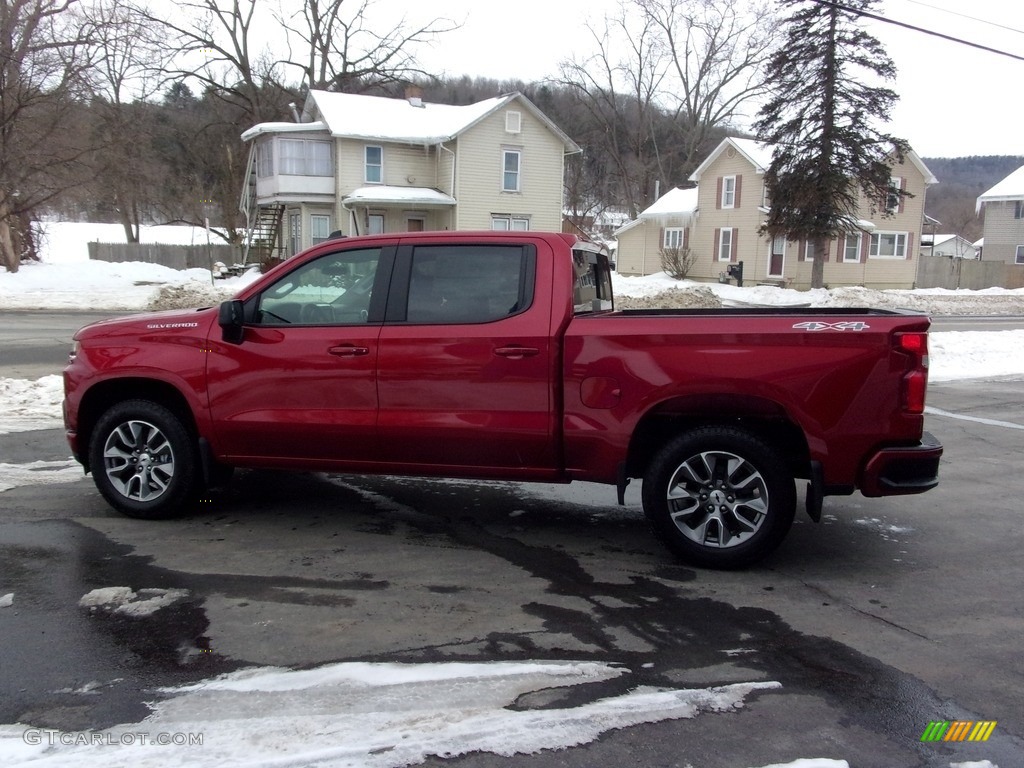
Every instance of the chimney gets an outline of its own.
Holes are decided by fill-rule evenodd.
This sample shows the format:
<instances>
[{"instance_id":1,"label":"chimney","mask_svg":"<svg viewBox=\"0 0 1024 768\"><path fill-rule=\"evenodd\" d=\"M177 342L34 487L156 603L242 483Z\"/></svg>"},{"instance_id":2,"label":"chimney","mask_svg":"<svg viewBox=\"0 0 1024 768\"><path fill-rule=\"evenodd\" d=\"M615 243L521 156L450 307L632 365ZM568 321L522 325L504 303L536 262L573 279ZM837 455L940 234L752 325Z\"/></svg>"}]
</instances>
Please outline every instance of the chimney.
<instances>
[{"instance_id":1,"label":"chimney","mask_svg":"<svg viewBox=\"0 0 1024 768\"><path fill-rule=\"evenodd\" d=\"M422 90L419 86L413 85L407 85L405 89L405 97L411 106L419 108L425 108L422 99Z\"/></svg>"}]
</instances>

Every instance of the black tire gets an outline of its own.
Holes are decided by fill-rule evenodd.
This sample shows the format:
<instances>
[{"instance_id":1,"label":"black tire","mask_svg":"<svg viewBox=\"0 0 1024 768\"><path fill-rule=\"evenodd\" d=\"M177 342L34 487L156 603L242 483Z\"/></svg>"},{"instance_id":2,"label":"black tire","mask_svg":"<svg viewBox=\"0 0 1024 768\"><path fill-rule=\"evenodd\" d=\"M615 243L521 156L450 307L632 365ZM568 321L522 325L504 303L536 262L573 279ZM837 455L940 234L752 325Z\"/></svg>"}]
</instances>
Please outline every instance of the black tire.
<instances>
[{"instance_id":1,"label":"black tire","mask_svg":"<svg viewBox=\"0 0 1024 768\"><path fill-rule=\"evenodd\" d=\"M703 427L681 435L668 443L653 459L643 479L642 496L644 510L658 537L671 551L688 564L715 569L733 569L746 567L762 559L780 544L793 523L796 495L794 478L768 445L750 433L734 427Z\"/></svg>"},{"instance_id":2,"label":"black tire","mask_svg":"<svg viewBox=\"0 0 1024 768\"><path fill-rule=\"evenodd\" d=\"M112 406L101 416L92 432L89 449L91 469L97 488L110 505L129 517L154 520L171 518L181 514L196 495L202 484L196 444L179 417L162 405L148 400L129 400Z\"/></svg>"}]
</instances>

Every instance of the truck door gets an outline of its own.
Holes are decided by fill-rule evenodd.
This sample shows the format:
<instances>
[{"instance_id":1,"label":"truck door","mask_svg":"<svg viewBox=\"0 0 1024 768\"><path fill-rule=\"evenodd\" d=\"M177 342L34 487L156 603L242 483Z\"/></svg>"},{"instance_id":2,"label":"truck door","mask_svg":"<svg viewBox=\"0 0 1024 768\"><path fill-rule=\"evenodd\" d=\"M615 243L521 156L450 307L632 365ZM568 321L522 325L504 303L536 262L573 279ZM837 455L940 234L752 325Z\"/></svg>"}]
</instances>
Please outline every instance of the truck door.
<instances>
[{"instance_id":1,"label":"truck door","mask_svg":"<svg viewBox=\"0 0 1024 768\"><path fill-rule=\"evenodd\" d=\"M318 258L299 264L257 295L246 300L244 338L240 344L211 344L208 365L209 399L220 451L230 457L295 459L347 462L372 461L376 453L375 426L377 406L376 375L378 337L383 317L394 246L331 251Z\"/></svg>"},{"instance_id":2,"label":"truck door","mask_svg":"<svg viewBox=\"0 0 1024 768\"><path fill-rule=\"evenodd\" d=\"M555 356L550 337L551 281L537 281L537 246L510 239L508 243L419 244L399 247L387 319L380 336L378 369L379 435L386 460L408 470L430 472L432 466L452 474L525 475L547 477L556 465Z\"/></svg>"}]
</instances>

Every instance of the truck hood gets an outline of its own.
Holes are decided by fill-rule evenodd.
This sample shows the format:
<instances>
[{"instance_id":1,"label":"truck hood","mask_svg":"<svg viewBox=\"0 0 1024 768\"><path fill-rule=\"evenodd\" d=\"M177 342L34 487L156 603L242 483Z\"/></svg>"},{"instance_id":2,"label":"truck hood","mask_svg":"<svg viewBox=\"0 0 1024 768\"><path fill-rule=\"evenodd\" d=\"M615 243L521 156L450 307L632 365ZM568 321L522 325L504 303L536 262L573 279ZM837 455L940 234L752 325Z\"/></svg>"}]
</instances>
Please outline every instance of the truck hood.
<instances>
[{"instance_id":1,"label":"truck hood","mask_svg":"<svg viewBox=\"0 0 1024 768\"><path fill-rule=\"evenodd\" d=\"M211 322L217 319L217 307L207 307L202 309L170 310L136 314L106 319L89 324L80 329L73 337L76 341L80 341L105 336L117 336L127 332L135 334L144 333L158 333L162 331L201 335L205 336Z\"/></svg>"}]
</instances>

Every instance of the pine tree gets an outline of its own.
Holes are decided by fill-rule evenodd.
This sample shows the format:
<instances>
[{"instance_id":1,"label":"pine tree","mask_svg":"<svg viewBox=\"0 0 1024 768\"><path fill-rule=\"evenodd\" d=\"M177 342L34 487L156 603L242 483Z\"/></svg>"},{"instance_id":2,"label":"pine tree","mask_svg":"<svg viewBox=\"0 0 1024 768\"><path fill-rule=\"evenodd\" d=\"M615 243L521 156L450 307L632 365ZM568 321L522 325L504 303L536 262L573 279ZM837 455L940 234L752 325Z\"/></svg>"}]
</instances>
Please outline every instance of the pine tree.
<instances>
[{"instance_id":1,"label":"pine tree","mask_svg":"<svg viewBox=\"0 0 1024 768\"><path fill-rule=\"evenodd\" d=\"M823 287L823 262L828 240L855 229L858 217L859 191L864 193L873 214L888 215L894 196L907 194L891 187L892 167L910 150L907 142L879 131L879 126L887 122L898 96L890 88L865 84L863 80L886 82L895 79L895 68L880 42L858 26L858 11L871 11L876 0L779 0L794 11L783 23L785 43L772 57L766 74L773 94L758 114L754 127L758 140L774 146L773 160L764 177L771 207L761 231L770 237L783 236L815 242L811 281L812 287Z\"/></svg>"}]
</instances>

